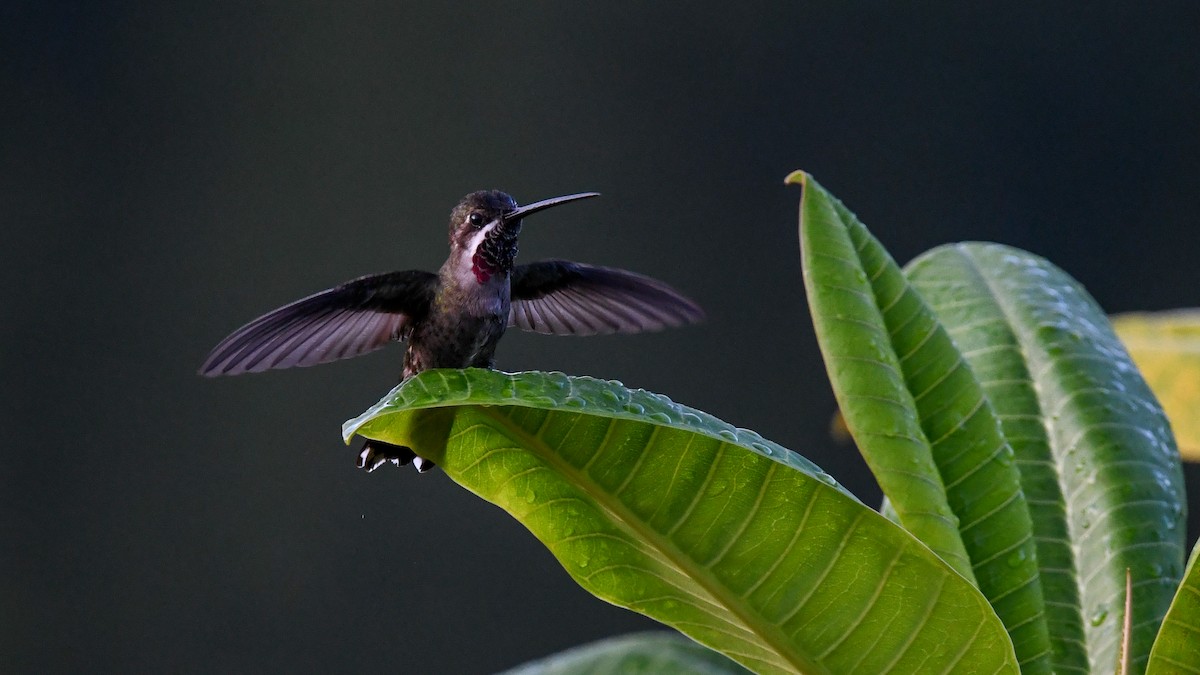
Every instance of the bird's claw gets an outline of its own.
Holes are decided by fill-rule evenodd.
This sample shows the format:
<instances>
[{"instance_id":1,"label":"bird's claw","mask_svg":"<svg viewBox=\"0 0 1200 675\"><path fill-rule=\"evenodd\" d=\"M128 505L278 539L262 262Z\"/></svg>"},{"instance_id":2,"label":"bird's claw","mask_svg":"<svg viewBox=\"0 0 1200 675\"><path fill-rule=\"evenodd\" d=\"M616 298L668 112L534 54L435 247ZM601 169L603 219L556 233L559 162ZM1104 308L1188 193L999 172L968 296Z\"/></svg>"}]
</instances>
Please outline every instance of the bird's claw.
<instances>
[{"instance_id":1,"label":"bird's claw","mask_svg":"<svg viewBox=\"0 0 1200 675\"><path fill-rule=\"evenodd\" d=\"M385 464L390 463L398 467L411 463L420 474L426 472L436 467L433 462L417 455L412 449L405 446L395 445L376 440L368 440L363 445L358 458L357 467L368 472L372 472Z\"/></svg>"}]
</instances>

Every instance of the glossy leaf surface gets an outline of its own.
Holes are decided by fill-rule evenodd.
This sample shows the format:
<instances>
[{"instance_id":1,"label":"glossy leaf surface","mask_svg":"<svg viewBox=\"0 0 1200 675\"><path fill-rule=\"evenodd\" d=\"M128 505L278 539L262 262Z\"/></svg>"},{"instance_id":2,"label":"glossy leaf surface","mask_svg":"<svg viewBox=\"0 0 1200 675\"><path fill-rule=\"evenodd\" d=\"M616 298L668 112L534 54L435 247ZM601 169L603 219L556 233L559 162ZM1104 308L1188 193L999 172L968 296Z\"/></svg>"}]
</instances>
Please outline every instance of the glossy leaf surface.
<instances>
[{"instance_id":1,"label":"glossy leaf surface","mask_svg":"<svg viewBox=\"0 0 1200 675\"><path fill-rule=\"evenodd\" d=\"M605 600L661 620L757 672L1016 672L1016 660L1003 626L980 593L917 540L864 505L803 457L753 434L650 393L599 380L544 373L507 374L483 370L433 370L414 377L344 429L347 438L355 434L409 446L437 463L453 480L512 514L543 542L581 586Z\"/></svg>"},{"instance_id":2,"label":"glossy leaf surface","mask_svg":"<svg viewBox=\"0 0 1200 675\"><path fill-rule=\"evenodd\" d=\"M795 173L791 179L803 182L800 237L806 288L819 342L845 422L884 491L899 521L980 587L1010 631L1023 672L1049 672L1051 649L1036 561L1032 525L1014 458L994 411L976 377L937 318L888 253L857 218L810 177Z\"/></svg>"},{"instance_id":3,"label":"glossy leaf surface","mask_svg":"<svg viewBox=\"0 0 1200 675\"><path fill-rule=\"evenodd\" d=\"M1179 457L1162 411L1110 327L1106 317L1078 283L1043 258L1009 247L993 244L960 244L936 248L907 266L908 277L934 309L985 388L1016 454L1023 488L1032 509L1040 569L1054 651L1054 668L1059 672L1111 672L1118 660L1127 566L1132 571L1133 611L1130 660L1135 671L1144 668L1154 636L1182 572L1183 488Z\"/></svg>"}]
</instances>

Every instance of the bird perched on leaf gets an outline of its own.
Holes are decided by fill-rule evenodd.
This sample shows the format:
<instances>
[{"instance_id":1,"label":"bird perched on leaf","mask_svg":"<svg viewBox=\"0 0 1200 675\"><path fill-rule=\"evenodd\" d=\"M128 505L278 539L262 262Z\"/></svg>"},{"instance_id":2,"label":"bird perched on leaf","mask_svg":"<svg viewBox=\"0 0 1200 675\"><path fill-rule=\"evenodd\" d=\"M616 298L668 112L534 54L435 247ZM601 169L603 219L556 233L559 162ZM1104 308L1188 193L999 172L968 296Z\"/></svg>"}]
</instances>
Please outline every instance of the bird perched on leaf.
<instances>
[{"instance_id":1,"label":"bird perched on leaf","mask_svg":"<svg viewBox=\"0 0 1200 675\"><path fill-rule=\"evenodd\" d=\"M470 193L452 210L449 227L450 255L437 273L412 270L364 276L281 307L254 320L229 335L214 348L199 371L204 376L233 375L279 368L304 367L365 354L394 341L407 340L402 381L430 368L494 367L494 349L508 326L553 335L587 335L651 331L700 321L704 314L698 305L661 281L623 270L554 259L514 266L523 218L551 207L600 195L583 193L547 199L521 207L508 194L495 190ZM371 471L387 462L402 465L412 461L420 472L434 465L408 448L369 439L360 453L359 466Z\"/></svg>"}]
</instances>

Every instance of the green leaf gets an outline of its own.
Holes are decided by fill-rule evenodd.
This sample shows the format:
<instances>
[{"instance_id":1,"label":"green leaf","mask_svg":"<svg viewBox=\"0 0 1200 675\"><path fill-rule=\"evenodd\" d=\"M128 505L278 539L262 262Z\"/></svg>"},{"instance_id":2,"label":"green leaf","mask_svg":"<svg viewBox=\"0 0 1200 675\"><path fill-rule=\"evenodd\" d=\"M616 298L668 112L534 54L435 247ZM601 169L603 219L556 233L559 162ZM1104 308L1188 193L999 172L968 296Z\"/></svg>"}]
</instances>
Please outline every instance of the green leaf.
<instances>
[{"instance_id":1,"label":"green leaf","mask_svg":"<svg viewBox=\"0 0 1200 675\"><path fill-rule=\"evenodd\" d=\"M845 421L901 523L978 585L1010 632L1023 672L1050 672L1050 642L1035 554L1032 524L1017 467L996 415L976 377L935 315L886 251L855 216L811 178L801 173L792 177L805 185L801 206L801 245L807 291L817 335Z\"/></svg>"},{"instance_id":2,"label":"green leaf","mask_svg":"<svg viewBox=\"0 0 1200 675\"><path fill-rule=\"evenodd\" d=\"M581 586L605 600L661 620L757 672L867 672L1016 671L1016 659L1002 625L979 592L909 534L866 507L806 459L760 437L650 393L599 380L544 373L507 374L484 370L433 370L408 380L363 416L346 424L344 432L406 445L438 463L453 480L512 514L543 542Z\"/></svg>"},{"instance_id":3,"label":"green leaf","mask_svg":"<svg viewBox=\"0 0 1200 675\"><path fill-rule=\"evenodd\" d=\"M1200 309L1185 309L1153 313L1132 313L1112 317L1113 326L1166 413L1182 456L1187 460L1200 461Z\"/></svg>"},{"instance_id":4,"label":"green leaf","mask_svg":"<svg viewBox=\"0 0 1200 675\"><path fill-rule=\"evenodd\" d=\"M661 632L648 632L603 640L571 649L506 671L500 675L742 675L750 672L734 662L715 652L677 634Z\"/></svg>"},{"instance_id":5,"label":"green leaf","mask_svg":"<svg viewBox=\"0 0 1200 675\"><path fill-rule=\"evenodd\" d=\"M1192 673L1200 675L1200 567L1196 563L1200 553L1200 542L1192 551L1182 583L1178 589L1162 624L1161 629L1154 643L1146 669L1147 675Z\"/></svg>"},{"instance_id":6,"label":"green leaf","mask_svg":"<svg viewBox=\"0 0 1200 675\"><path fill-rule=\"evenodd\" d=\"M895 354L876 298L837 201L808 176L797 171L786 180L803 186L800 235L804 279L815 330L843 419L902 524L967 579L974 581L969 560L957 528L959 522L951 509L918 416Z\"/></svg>"},{"instance_id":7,"label":"green leaf","mask_svg":"<svg viewBox=\"0 0 1200 675\"><path fill-rule=\"evenodd\" d=\"M1042 258L1003 245L970 243L937 248L909 264L908 277L933 308L980 379L1014 449L1025 495L1032 506L1039 564L1057 671L1112 671L1120 641L1126 567L1132 570L1134 607L1131 659L1135 669L1144 667L1152 641L1182 569L1183 533L1183 487L1179 457L1163 414L1099 308L1076 281Z\"/></svg>"}]
</instances>

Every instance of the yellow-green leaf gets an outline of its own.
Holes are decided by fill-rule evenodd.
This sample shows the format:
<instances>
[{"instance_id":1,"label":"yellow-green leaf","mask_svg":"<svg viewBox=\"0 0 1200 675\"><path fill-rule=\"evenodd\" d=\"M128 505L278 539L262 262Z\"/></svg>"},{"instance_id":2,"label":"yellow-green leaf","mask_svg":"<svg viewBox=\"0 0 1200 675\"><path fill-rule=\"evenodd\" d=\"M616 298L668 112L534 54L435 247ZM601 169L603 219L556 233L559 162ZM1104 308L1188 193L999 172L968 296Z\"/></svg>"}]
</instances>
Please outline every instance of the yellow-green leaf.
<instances>
[{"instance_id":1,"label":"yellow-green leaf","mask_svg":"<svg viewBox=\"0 0 1200 675\"><path fill-rule=\"evenodd\" d=\"M1151 313L1130 313L1112 317L1113 326L1163 408L1171 424L1181 455L1188 461L1200 461L1200 309L1186 309Z\"/></svg>"}]
</instances>

